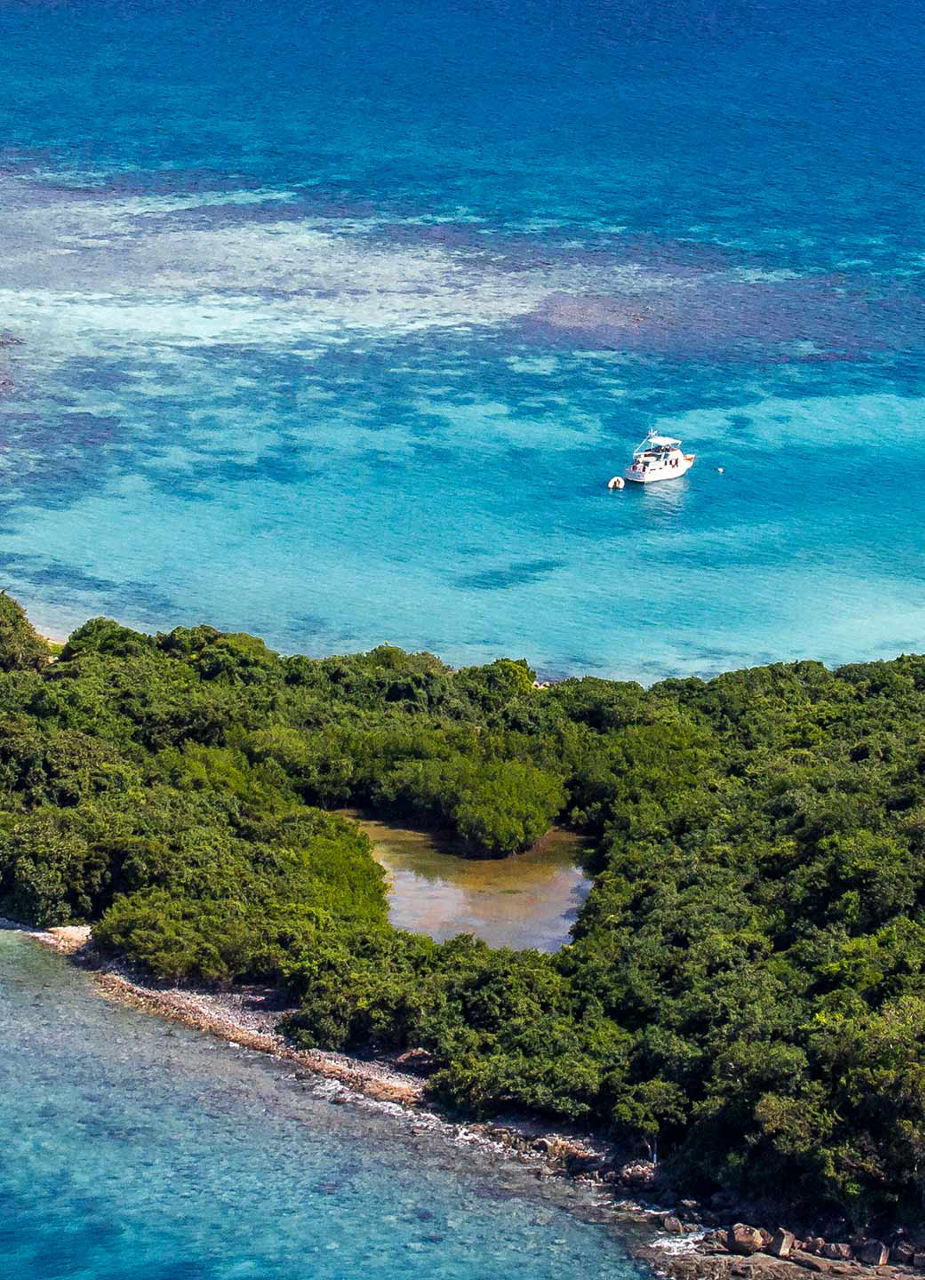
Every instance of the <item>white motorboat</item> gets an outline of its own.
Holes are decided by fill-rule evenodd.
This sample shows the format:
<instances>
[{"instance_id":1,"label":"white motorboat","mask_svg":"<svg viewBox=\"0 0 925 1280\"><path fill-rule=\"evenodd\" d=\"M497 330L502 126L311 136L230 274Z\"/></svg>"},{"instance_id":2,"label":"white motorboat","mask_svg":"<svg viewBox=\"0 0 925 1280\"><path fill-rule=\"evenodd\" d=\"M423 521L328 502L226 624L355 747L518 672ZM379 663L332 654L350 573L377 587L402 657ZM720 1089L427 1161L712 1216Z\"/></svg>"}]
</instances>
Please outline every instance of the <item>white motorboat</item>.
<instances>
[{"instance_id":1,"label":"white motorboat","mask_svg":"<svg viewBox=\"0 0 925 1280\"><path fill-rule=\"evenodd\" d=\"M632 464L624 470L625 480L643 484L679 478L689 471L695 460L696 454L687 454L682 451L681 441L650 431L645 440L633 452Z\"/></svg>"}]
</instances>

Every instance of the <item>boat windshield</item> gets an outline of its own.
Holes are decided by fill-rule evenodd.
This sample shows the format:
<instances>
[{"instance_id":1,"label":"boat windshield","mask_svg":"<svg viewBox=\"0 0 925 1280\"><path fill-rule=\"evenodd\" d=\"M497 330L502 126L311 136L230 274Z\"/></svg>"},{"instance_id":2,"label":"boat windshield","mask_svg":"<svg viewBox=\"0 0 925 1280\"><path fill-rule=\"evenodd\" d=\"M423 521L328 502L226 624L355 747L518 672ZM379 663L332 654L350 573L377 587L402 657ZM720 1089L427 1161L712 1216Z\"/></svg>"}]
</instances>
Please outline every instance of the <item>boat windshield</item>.
<instances>
[{"instance_id":1,"label":"boat windshield","mask_svg":"<svg viewBox=\"0 0 925 1280\"><path fill-rule=\"evenodd\" d=\"M661 457L675 450L679 450L681 446L680 440L651 433L634 451L634 458L646 456L657 458Z\"/></svg>"},{"instance_id":2,"label":"boat windshield","mask_svg":"<svg viewBox=\"0 0 925 1280\"><path fill-rule=\"evenodd\" d=\"M659 447L655 448L645 447L635 451L633 456L635 460L650 461L659 461L664 460L676 450L666 447Z\"/></svg>"}]
</instances>

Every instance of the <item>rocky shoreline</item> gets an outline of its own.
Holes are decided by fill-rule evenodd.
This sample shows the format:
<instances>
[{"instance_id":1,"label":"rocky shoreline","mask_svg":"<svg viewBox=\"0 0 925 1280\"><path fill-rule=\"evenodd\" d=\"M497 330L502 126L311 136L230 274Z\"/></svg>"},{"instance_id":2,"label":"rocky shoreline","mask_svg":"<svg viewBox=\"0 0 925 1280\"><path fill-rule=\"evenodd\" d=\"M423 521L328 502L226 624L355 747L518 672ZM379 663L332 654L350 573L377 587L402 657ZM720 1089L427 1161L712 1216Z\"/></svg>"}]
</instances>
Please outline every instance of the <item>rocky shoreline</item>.
<instances>
[{"instance_id":1,"label":"rocky shoreline","mask_svg":"<svg viewBox=\"0 0 925 1280\"><path fill-rule=\"evenodd\" d=\"M99 987L108 995L234 1044L289 1062L309 1075L323 1077L342 1087L330 1097L334 1103L370 1102L398 1107L411 1113L416 1124L438 1127L458 1141L478 1143L535 1164L539 1178L560 1175L594 1185L603 1182L601 1171L616 1168L620 1156L614 1145L585 1133L552 1132L541 1121L520 1117L505 1118L503 1122L457 1122L427 1107L424 1074L414 1070L416 1057L413 1052L390 1059L360 1059L336 1052L296 1049L274 1028L287 1009L275 1002L273 989L253 985L222 991L158 983L120 961L101 958L93 949L88 926L70 926L40 930L22 930L87 969Z\"/></svg>"},{"instance_id":2,"label":"rocky shoreline","mask_svg":"<svg viewBox=\"0 0 925 1280\"><path fill-rule=\"evenodd\" d=\"M806 1273L859 1280L922 1280L925 1275L925 1240L900 1231L883 1240L854 1236L838 1239L798 1234L777 1225L773 1230L734 1220L738 1209L731 1197L720 1192L707 1204L678 1197L660 1182L654 1165L640 1161L625 1163L625 1153L598 1135L550 1130L539 1121L517 1116L491 1122L459 1123L428 1108L423 1076L415 1070L414 1054L390 1060L363 1060L336 1053L294 1049L274 1028L284 1012L271 989L251 986L224 992L156 983L120 962L104 959L93 949L88 926L73 926L43 930L21 930L87 968L106 995L251 1050L292 1063L297 1077L322 1077L331 1084L330 1103L381 1106L407 1116L416 1131L437 1130L452 1142L476 1145L531 1166L537 1179L565 1178L598 1193L582 1210L584 1215L633 1230L632 1255L659 1274L675 1280L806 1280Z\"/></svg>"},{"instance_id":3,"label":"rocky shoreline","mask_svg":"<svg viewBox=\"0 0 925 1280\"><path fill-rule=\"evenodd\" d=\"M682 1247L672 1251L663 1238L638 1249L636 1255L649 1262L660 1273L678 1280L804 1280L807 1272L833 1277L853 1277L860 1280L882 1277L894 1280L920 1280L925 1266L925 1252L904 1233L899 1234L889 1243L880 1240L855 1237L853 1241L825 1241L819 1237L801 1240L788 1230L779 1227L774 1233L737 1222L731 1226L702 1233L694 1240L690 1236ZM685 1228L674 1226L673 1215L665 1215L670 1220L667 1229L684 1232Z\"/></svg>"}]
</instances>

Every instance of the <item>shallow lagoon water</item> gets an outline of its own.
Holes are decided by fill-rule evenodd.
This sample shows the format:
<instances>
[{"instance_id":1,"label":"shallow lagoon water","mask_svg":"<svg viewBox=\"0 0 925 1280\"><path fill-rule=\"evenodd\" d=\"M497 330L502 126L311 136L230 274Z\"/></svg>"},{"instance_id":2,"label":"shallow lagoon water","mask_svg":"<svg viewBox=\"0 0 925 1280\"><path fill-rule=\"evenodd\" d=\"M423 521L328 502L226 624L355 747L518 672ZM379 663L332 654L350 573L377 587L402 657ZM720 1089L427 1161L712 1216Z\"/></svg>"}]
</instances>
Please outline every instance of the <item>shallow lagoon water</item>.
<instances>
[{"instance_id":1,"label":"shallow lagoon water","mask_svg":"<svg viewBox=\"0 0 925 1280\"><path fill-rule=\"evenodd\" d=\"M638 1273L612 1229L581 1220L579 1194L546 1193L521 1168L413 1131L407 1122L373 1110L331 1105L322 1092L290 1079L290 1068L104 999L86 975L16 933L0 931L0 1194L4 1206L0 1237L5 1274L26 1280L223 1280L255 1276L265 1280L377 1280L379 1276L491 1278L584 1276L628 1280Z\"/></svg>"},{"instance_id":2,"label":"shallow lagoon water","mask_svg":"<svg viewBox=\"0 0 925 1280\"><path fill-rule=\"evenodd\" d=\"M282 649L320 654L388 642L436 651L455 664L524 654L546 675L583 671L650 678L797 656L846 661L922 647L925 573L914 543L924 515L925 409L920 179L925 119L921 26L913 6L816 1L773 5L543 0L527 8L500 3L247 5L239 0L90 0L67 6L11 0L0 13L0 317L24 345L0 351L0 569L44 627L58 633L98 611L153 629L202 620L257 632ZM680 436L700 457L689 478L656 491L608 494L605 485L649 426Z\"/></svg>"},{"instance_id":3,"label":"shallow lagoon water","mask_svg":"<svg viewBox=\"0 0 925 1280\"><path fill-rule=\"evenodd\" d=\"M590 889L590 879L579 864L586 847L579 836L556 828L534 847L518 855L501 859L480 859L461 856L449 836L417 828L407 828L348 811L372 841L374 855L388 872L390 920L396 927L426 934L441 942L460 933L470 933L493 946L556 951L569 940L570 930Z\"/></svg>"}]
</instances>

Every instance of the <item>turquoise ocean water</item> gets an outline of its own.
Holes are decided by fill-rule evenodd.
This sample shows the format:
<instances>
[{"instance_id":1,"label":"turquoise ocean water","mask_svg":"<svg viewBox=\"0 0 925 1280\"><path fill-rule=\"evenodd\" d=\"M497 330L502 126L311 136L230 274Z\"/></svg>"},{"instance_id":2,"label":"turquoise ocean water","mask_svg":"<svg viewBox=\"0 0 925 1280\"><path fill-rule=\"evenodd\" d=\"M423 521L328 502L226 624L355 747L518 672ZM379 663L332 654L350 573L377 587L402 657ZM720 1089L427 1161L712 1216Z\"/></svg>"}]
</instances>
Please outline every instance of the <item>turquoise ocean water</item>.
<instances>
[{"instance_id":1,"label":"turquoise ocean water","mask_svg":"<svg viewBox=\"0 0 925 1280\"><path fill-rule=\"evenodd\" d=\"M579 1275L589 1280L633 1280L639 1273L611 1229L589 1223L529 1177L528 1172L412 1129L406 1120L332 1104L308 1085L292 1081L290 1068L103 999L87 976L15 934L0 932L0 1198L0 1252L3 1274L18 1280L372 1280L393 1276L434 1280L556 1280Z\"/></svg>"},{"instance_id":2,"label":"turquoise ocean water","mask_svg":"<svg viewBox=\"0 0 925 1280\"><path fill-rule=\"evenodd\" d=\"M322 654L392 641L461 662L525 654L542 670L654 677L803 655L839 661L923 648L925 573L920 553L925 462L922 269L923 25L913 4L731 0L453 0L320 3L164 0L5 1L0 22L0 329L23 340L0 351L0 576L54 632L101 611L150 629L203 620L260 633L279 648ZM650 425L680 435L700 460L684 482L611 496L604 487Z\"/></svg>"}]
</instances>

